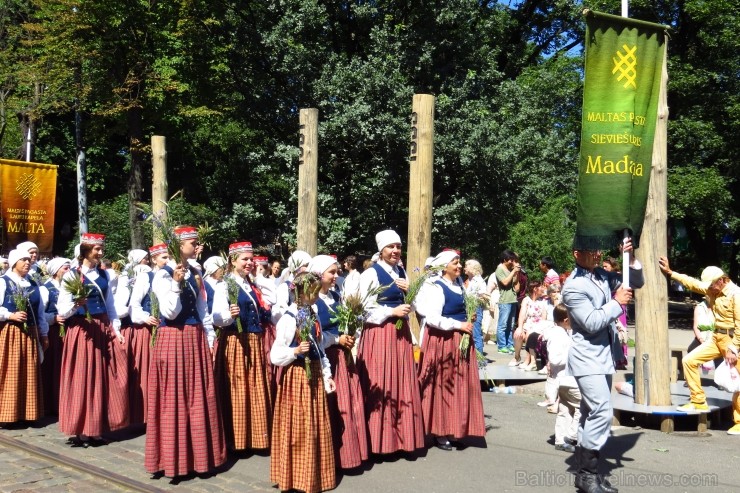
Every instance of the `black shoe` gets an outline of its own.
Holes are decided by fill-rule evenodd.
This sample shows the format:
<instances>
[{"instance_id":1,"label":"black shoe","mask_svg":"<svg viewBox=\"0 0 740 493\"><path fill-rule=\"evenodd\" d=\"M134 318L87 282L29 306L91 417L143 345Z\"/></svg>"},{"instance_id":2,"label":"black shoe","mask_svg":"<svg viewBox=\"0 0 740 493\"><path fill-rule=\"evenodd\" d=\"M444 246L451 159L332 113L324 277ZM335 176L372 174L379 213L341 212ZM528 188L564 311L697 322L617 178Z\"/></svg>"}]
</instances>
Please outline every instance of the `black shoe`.
<instances>
[{"instance_id":1,"label":"black shoe","mask_svg":"<svg viewBox=\"0 0 740 493\"><path fill-rule=\"evenodd\" d=\"M574 439L567 437L564 438L565 443L575 446L579 443L578 442L577 439Z\"/></svg>"},{"instance_id":2,"label":"black shoe","mask_svg":"<svg viewBox=\"0 0 740 493\"><path fill-rule=\"evenodd\" d=\"M83 440L79 437L77 436L73 436L75 437L70 437L67 441L67 442L71 447L75 448L80 447L85 448L89 447L89 442Z\"/></svg>"},{"instance_id":3,"label":"black shoe","mask_svg":"<svg viewBox=\"0 0 740 493\"><path fill-rule=\"evenodd\" d=\"M618 489L612 486L605 475L599 475L598 477L602 490L606 493L618 493Z\"/></svg>"},{"instance_id":4,"label":"black shoe","mask_svg":"<svg viewBox=\"0 0 740 493\"><path fill-rule=\"evenodd\" d=\"M578 490L583 493L606 493L599 482L599 477L595 474L583 471L580 471L576 474L575 485Z\"/></svg>"},{"instance_id":5,"label":"black shoe","mask_svg":"<svg viewBox=\"0 0 740 493\"><path fill-rule=\"evenodd\" d=\"M96 447L108 445L110 443L106 439L98 437L99 438L91 438L89 441L89 445L93 447Z\"/></svg>"},{"instance_id":6,"label":"black shoe","mask_svg":"<svg viewBox=\"0 0 740 493\"><path fill-rule=\"evenodd\" d=\"M447 443L436 443L435 446L440 449L445 451L449 451L453 450L453 446L451 444Z\"/></svg>"}]
</instances>

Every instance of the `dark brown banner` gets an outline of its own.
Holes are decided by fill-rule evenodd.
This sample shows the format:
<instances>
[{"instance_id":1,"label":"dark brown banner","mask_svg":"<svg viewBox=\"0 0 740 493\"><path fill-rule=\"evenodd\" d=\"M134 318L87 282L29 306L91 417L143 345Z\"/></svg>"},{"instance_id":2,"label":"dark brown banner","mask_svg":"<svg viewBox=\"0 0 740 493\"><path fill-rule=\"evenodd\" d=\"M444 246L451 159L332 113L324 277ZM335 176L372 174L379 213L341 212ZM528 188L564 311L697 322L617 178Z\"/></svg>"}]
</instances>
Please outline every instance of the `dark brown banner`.
<instances>
[{"instance_id":1,"label":"dark brown banner","mask_svg":"<svg viewBox=\"0 0 740 493\"><path fill-rule=\"evenodd\" d=\"M31 241L37 244L41 254L51 254L53 249L55 206L57 178L57 166L53 165L0 159L0 213L3 229L3 240L2 251L7 252L23 241Z\"/></svg>"}]
</instances>

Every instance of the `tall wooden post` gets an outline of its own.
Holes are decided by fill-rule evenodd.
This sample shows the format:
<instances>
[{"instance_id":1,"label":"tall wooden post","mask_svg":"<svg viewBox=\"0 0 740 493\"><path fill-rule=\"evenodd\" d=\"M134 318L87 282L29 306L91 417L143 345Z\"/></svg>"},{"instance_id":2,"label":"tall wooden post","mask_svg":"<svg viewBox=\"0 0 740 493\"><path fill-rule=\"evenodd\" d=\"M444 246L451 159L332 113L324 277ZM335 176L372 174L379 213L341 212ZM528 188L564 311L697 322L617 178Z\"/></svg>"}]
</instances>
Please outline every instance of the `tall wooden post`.
<instances>
[{"instance_id":1,"label":"tall wooden post","mask_svg":"<svg viewBox=\"0 0 740 493\"><path fill-rule=\"evenodd\" d=\"M151 140L152 156L152 213L164 218L167 213L168 188L167 175L167 162L166 137L162 136L152 136ZM153 227L153 244L160 243L163 239L157 228Z\"/></svg>"},{"instance_id":2,"label":"tall wooden post","mask_svg":"<svg viewBox=\"0 0 740 493\"><path fill-rule=\"evenodd\" d=\"M412 100L410 170L409 200L408 242L407 251L407 271L411 279L415 278L423 267L426 258L430 255L432 219L434 116L435 99L433 95L423 94L415 94ZM419 325L413 317L411 327L418 341L419 331Z\"/></svg>"},{"instance_id":3,"label":"tall wooden post","mask_svg":"<svg viewBox=\"0 0 740 493\"><path fill-rule=\"evenodd\" d=\"M311 108L307 109L300 109L299 116L299 169L298 202L297 248L305 251L312 255L317 255L317 230L318 226L317 213L318 158L318 109Z\"/></svg>"},{"instance_id":4,"label":"tall wooden post","mask_svg":"<svg viewBox=\"0 0 740 493\"><path fill-rule=\"evenodd\" d=\"M667 37L666 37L659 98L658 117L656 124L649 191L643 228L639 248L635 254L642 264L646 283L644 287L636 291L636 321L635 380L635 402L639 404L665 406L671 405L670 381L670 356L668 336L667 289L665 277L661 273L658 266L658 258L667 251L667 135L668 110L666 92L667 86ZM667 416L661 424L661 431L669 432L673 430L673 419Z\"/></svg>"}]
</instances>

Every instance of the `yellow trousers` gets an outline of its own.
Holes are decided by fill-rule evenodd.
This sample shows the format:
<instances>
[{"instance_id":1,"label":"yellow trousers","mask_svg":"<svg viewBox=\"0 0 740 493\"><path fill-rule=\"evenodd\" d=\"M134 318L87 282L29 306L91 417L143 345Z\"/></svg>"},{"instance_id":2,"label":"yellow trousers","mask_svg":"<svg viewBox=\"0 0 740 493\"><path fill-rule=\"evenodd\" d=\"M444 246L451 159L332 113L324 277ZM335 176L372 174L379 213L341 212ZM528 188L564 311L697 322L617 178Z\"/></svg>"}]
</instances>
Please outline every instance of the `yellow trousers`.
<instances>
[{"instance_id":1,"label":"yellow trousers","mask_svg":"<svg viewBox=\"0 0 740 493\"><path fill-rule=\"evenodd\" d=\"M701 380L699 366L706 362L711 361L720 356L724 358L728 347L732 342L732 338L727 334L723 332L715 332L712 337L688 354L683 360L683 367L684 375L690 391L690 399L692 403L699 404L704 404L706 401L705 393L701 385ZM735 423L740 424L740 392L735 392L732 399L733 409L733 418ZM740 372L740 358L735 366Z\"/></svg>"}]
</instances>

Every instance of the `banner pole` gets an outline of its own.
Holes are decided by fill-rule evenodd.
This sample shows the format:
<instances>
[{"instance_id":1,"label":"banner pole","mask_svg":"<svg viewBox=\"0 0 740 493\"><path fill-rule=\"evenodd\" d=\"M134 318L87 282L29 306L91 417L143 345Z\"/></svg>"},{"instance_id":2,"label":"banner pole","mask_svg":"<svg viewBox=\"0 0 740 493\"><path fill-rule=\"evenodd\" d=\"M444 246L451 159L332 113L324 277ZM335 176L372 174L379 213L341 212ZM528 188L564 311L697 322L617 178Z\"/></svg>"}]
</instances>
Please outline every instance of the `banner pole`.
<instances>
[{"instance_id":1,"label":"banner pole","mask_svg":"<svg viewBox=\"0 0 740 493\"><path fill-rule=\"evenodd\" d=\"M629 278L629 270L630 256L629 252L623 250L622 278L622 283L623 287L628 288L630 287ZM623 234L623 245L626 240L629 236L629 230L625 228Z\"/></svg>"}]
</instances>

